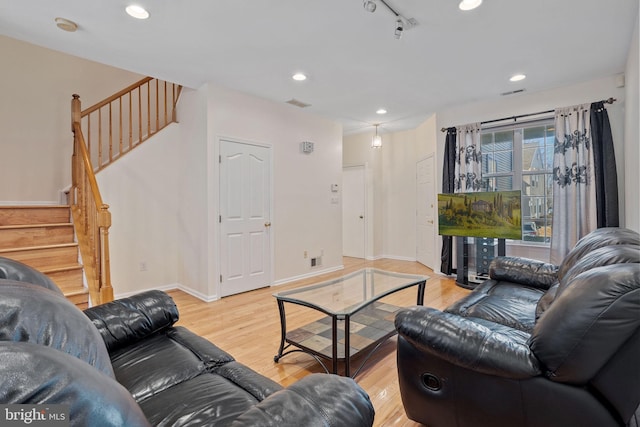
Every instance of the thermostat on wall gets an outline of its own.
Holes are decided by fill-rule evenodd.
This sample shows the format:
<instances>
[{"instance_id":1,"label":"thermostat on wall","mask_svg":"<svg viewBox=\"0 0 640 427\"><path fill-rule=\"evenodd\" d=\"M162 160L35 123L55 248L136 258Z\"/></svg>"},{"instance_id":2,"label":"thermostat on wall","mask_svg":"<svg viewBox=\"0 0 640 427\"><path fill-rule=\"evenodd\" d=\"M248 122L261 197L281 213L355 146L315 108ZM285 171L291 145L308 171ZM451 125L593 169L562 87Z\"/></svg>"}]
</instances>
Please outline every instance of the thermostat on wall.
<instances>
[{"instance_id":1,"label":"thermostat on wall","mask_svg":"<svg viewBox=\"0 0 640 427\"><path fill-rule=\"evenodd\" d=\"M306 153L310 153L314 151L314 143L309 141L305 141L301 143L302 152Z\"/></svg>"}]
</instances>

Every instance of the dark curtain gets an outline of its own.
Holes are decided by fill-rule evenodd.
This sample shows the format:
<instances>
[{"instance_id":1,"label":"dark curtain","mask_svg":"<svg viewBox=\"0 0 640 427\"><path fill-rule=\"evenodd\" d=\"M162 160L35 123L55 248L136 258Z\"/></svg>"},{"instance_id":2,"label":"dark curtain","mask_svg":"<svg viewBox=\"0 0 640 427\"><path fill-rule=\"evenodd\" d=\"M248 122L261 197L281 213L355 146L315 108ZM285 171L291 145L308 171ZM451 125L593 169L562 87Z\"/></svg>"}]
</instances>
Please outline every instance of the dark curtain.
<instances>
[{"instance_id":1,"label":"dark curtain","mask_svg":"<svg viewBox=\"0 0 640 427\"><path fill-rule=\"evenodd\" d=\"M446 194L450 193L454 193L455 169L456 147L456 127L449 127L447 131L444 150L443 175L442 186L442 192ZM453 271L452 264L452 253L453 241L451 236L442 236L441 267L440 269L443 274L451 275Z\"/></svg>"},{"instance_id":2,"label":"dark curtain","mask_svg":"<svg viewBox=\"0 0 640 427\"><path fill-rule=\"evenodd\" d=\"M594 172L596 188L597 223L597 228L608 227L619 227L618 195L617 174L613 141L608 114L603 101L592 103L590 116L592 145L594 152Z\"/></svg>"}]
</instances>

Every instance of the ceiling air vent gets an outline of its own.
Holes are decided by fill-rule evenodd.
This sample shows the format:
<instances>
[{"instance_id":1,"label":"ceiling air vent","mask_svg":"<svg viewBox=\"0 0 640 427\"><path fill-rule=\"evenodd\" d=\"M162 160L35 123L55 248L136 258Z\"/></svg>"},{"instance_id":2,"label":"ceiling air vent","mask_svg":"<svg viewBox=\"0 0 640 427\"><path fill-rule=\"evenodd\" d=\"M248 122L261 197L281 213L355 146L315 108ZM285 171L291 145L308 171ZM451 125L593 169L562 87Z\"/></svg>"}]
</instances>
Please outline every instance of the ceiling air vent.
<instances>
[{"instance_id":1,"label":"ceiling air vent","mask_svg":"<svg viewBox=\"0 0 640 427\"><path fill-rule=\"evenodd\" d=\"M515 90L501 93L500 95L502 96L506 96L515 94L524 92L527 89L517 89L519 90Z\"/></svg>"},{"instance_id":2,"label":"ceiling air vent","mask_svg":"<svg viewBox=\"0 0 640 427\"><path fill-rule=\"evenodd\" d=\"M285 102L287 103L298 107L301 108L309 107L312 104L307 104L293 98L290 100Z\"/></svg>"}]
</instances>

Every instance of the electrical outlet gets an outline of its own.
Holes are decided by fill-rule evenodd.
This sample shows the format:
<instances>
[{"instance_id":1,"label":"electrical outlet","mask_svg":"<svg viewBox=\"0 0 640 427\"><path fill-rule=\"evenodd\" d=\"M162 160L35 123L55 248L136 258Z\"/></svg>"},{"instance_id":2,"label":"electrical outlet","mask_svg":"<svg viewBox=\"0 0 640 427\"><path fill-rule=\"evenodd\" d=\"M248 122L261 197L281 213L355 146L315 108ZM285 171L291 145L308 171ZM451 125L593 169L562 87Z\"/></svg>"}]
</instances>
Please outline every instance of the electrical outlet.
<instances>
[{"instance_id":1,"label":"electrical outlet","mask_svg":"<svg viewBox=\"0 0 640 427\"><path fill-rule=\"evenodd\" d=\"M139 268L141 272L147 271L147 265L146 261L141 261L139 264Z\"/></svg>"},{"instance_id":2,"label":"electrical outlet","mask_svg":"<svg viewBox=\"0 0 640 427\"><path fill-rule=\"evenodd\" d=\"M303 257L306 259L308 256L308 252L305 250L303 253Z\"/></svg>"}]
</instances>

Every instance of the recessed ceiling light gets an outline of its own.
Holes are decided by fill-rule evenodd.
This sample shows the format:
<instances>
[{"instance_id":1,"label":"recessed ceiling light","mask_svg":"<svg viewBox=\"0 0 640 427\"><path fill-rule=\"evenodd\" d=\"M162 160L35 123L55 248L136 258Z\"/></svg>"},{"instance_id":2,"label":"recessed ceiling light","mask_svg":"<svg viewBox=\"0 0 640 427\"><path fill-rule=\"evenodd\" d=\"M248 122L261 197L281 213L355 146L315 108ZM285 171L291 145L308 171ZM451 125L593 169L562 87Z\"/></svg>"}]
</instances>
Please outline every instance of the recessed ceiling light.
<instances>
[{"instance_id":1,"label":"recessed ceiling light","mask_svg":"<svg viewBox=\"0 0 640 427\"><path fill-rule=\"evenodd\" d=\"M58 16L55 20L56 26L61 29L68 32L74 32L76 31L78 27L76 23L67 19L59 17Z\"/></svg>"},{"instance_id":2,"label":"recessed ceiling light","mask_svg":"<svg viewBox=\"0 0 640 427\"><path fill-rule=\"evenodd\" d=\"M387 113L387 110L383 108L381 108L376 111L377 114L382 115Z\"/></svg>"},{"instance_id":3,"label":"recessed ceiling light","mask_svg":"<svg viewBox=\"0 0 640 427\"><path fill-rule=\"evenodd\" d=\"M516 74L509 78L509 80L512 82L515 82L523 80L526 78L526 75L522 74Z\"/></svg>"},{"instance_id":4,"label":"recessed ceiling light","mask_svg":"<svg viewBox=\"0 0 640 427\"><path fill-rule=\"evenodd\" d=\"M147 19L149 16L149 12L144 9L143 7L136 5L130 5L125 8L127 14L128 14L133 17L139 19Z\"/></svg>"},{"instance_id":5,"label":"recessed ceiling light","mask_svg":"<svg viewBox=\"0 0 640 427\"><path fill-rule=\"evenodd\" d=\"M303 81L307 79L307 77L305 74L301 73L295 73L292 77L294 80L299 81Z\"/></svg>"},{"instance_id":6,"label":"recessed ceiling light","mask_svg":"<svg viewBox=\"0 0 640 427\"><path fill-rule=\"evenodd\" d=\"M474 9L478 7L482 4L482 0L462 0L459 4L459 9L460 9L464 11L468 11Z\"/></svg>"}]
</instances>

